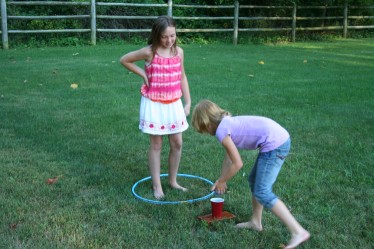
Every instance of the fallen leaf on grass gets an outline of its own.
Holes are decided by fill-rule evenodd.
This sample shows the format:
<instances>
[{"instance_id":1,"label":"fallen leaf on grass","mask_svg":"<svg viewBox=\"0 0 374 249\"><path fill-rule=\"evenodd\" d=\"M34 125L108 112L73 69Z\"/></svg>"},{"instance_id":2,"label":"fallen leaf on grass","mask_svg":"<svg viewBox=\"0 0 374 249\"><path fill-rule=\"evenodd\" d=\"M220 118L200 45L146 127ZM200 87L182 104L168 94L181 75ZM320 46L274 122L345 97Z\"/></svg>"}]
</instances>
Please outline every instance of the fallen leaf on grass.
<instances>
[{"instance_id":1,"label":"fallen leaf on grass","mask_svg":"<svg viewBox=\"0 0 374 249\"><path fill-rule=\"evenodd\" d=\"M263 61L259 61L258 64L264 65L266 63Z\"/></svg>"},{"instance_id":2,"label":"fallen leaf on grass","mask_svg":"<svg viewBox=\"0 0 374 249\"><path fill-rule=\"evenodd\" d=\"M78 88L78 84L74 83L72 83L70 87L73 89L77 89Z\"/></svg>"},{"instance_id":3,"label":"fallen leaf on grass","mask_svg":"<svg viewBox=\"0 0 374 249\"><path fill-rule=\"evenodd\" d=\"M307 63L307 62L306 58L303 62L303 63Z\"/></svg>"},{"instance_id":4,"label":"fallen leaf on grass","mask_svg":"<svg viewBox=\"0 0 374 249\"><path fill-rule=\"evenodd\" d=\"M58 177L53 177L55 178L51 178L47 179L46 183L50 185L54 184L58 181Z\"/></svg>"},{"instance_id":5,"label":"fallen leaf on grass","mask_svg":"<svg viewBox=\"0 0 374 249\"><path fill-rule=\"evenodd\" d=\"M15 230L17 227L18 223L13 223L9 225L9 228L13 230Z\"/></svg>"}]
</instances>

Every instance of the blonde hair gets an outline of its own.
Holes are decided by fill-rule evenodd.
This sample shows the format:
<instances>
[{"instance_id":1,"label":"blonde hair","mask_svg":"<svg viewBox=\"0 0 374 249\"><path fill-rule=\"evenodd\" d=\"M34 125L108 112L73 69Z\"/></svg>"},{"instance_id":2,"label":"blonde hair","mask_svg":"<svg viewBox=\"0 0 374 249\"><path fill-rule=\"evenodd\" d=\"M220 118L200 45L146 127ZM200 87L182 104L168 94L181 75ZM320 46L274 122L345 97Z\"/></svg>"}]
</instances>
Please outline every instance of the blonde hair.
<instances>
[{"instance_id":1,"label":"blonde hair","mask_svg":"<svg viewBox=\"0 0 374 249\"><path fill-rule=\"evenodd\" d=\"M216 104L209 100L201 100L195 107L192 114L192 126L200 133L210 133L211 130L214 134L217 128L222 119L226 116L231 116L231 113L221 108Z\"/></svg>"}]
</instances>

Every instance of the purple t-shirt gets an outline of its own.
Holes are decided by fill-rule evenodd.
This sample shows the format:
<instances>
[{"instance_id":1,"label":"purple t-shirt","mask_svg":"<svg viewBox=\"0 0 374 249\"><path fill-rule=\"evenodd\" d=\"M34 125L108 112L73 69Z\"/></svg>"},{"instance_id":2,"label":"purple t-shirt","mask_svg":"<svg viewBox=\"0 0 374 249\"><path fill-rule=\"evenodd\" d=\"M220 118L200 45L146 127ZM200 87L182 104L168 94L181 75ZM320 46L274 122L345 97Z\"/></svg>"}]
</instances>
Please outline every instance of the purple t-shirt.
<instances>
[{"instance_id":1,"label":"purple t-shirt","mask_svg":"<svg viewBox=\"0 0 374 249\"><path fill-rule=\"evenodd\" d=\"M251 150L259 149L262 152L267 152L275 149L284 143L290 136L287 130L271 119L265 117L255 116L228 116L223 118L218 127L216 133L217 139L222 143L223 139L229 134L237 148Z\"/></svg>"}]
</instances>

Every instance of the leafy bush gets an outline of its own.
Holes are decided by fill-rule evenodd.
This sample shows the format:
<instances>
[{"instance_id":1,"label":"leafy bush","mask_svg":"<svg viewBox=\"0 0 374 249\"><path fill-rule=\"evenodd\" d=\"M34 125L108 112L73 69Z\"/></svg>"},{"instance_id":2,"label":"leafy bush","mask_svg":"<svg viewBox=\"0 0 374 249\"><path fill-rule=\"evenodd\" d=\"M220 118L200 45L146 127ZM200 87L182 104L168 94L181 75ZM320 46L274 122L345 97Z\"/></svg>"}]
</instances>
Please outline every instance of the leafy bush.
<instances>
[{"instance_id":1,"label":"leafy bush","mask_svg":"<svg viewBox=\"0 0 374 249\"><path fill-rule=\"evenodd\" d=\"M76 46L90 43L90 33L56 33L24 34L11 34L10 40L12 46ZM9 18L8 23L8 30L46 30L79 29L90 29L90 18L64 19L19 19ZM7 8L8 16L59 16L90 15L90 6L72 5L67 6L59 5L15 5L9 4ZM194 16L199 17L233 17L233 8L186 8L176 6L180 4L209 5L233 5L234 0L174 0L173 16L178 17ZM322 20L318 18L326 16L342 16L343 8L333 9L303 9L297 10L299 16L316 18L312 20L297 20L297 27L342 26L342 18ZM96 6L97 15L108 16L143 16L154 17L166 14L166 7L146 7L142 8L135 6ZM126 19L96 18L96 29L151 29L153 18L139 19ZM290 32L253 32L249 33L239 32L239 43L278 43L289 42ZM227 43L232 43L232 32L208 33L178 33L182 43L189 43L206 44L218 42ZM200 20L191 20L177 19L179 29L233 29L233 19L217 20L206 19ZM121 32L123 33L97 32L97 41L107 43L121 41L130 42L136 44L144 44L148 37L148 32L139 33ZM292 17L292 8L276 8L272 9L262 8L244 8L240 10L240 17ZM291 20L239 20L239 28L282 28L291 26ZM317 32L299 31L297 35L297 40L305 40L320 41L341 38L342 31L325 31ZM341 1L296 1L297 6L307 6L336 5L343 6L345 2ZM374 16L374 8L351 8L349 15L355 15ZM373 30L349 30L348 34L351 38L369 37L373 35ZM374 25L374 19L349 19L349 25ZM349 1L349 5L364 6L373 3L370 1L356 0ZM274 5L273 1L252 1L251 5ZM293 6L288 0L277 1L276 6ZM141 3L166 4L166 0L151 1L146 0ZM123 3L123 0L106 0L102 2L116 2ZM72 2L86 2L89 0L72 0ZM246 5L247 1L241 0L239 4ZM139 3L135 0L126 2Z\"/></svg>"}]
</instances>

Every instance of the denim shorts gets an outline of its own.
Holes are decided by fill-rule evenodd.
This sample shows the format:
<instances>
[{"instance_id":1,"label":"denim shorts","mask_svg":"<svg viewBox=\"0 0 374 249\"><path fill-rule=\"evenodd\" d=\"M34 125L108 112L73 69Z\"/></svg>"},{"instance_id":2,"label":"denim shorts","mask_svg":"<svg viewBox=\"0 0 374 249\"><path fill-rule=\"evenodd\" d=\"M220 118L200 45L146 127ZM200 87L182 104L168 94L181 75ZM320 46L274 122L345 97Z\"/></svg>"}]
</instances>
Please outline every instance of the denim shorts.
<instances>
[{"instance_id":1,"label":"denim shorts","mask_svg":"<svg viewBox=\"0 0 374 249\"><path fill-rule=\"evenodd\" d=\"M248 178L249 184L253 197L262 205L266 208L272 209L279 198L273 193L272 189L275 182L283 164L285 159L290 151L291 144L291 140L289 138L287 141L277 148L271 151L262 153L260 152L252 169L250 173Z\"/></svg>"}]
</instances>

